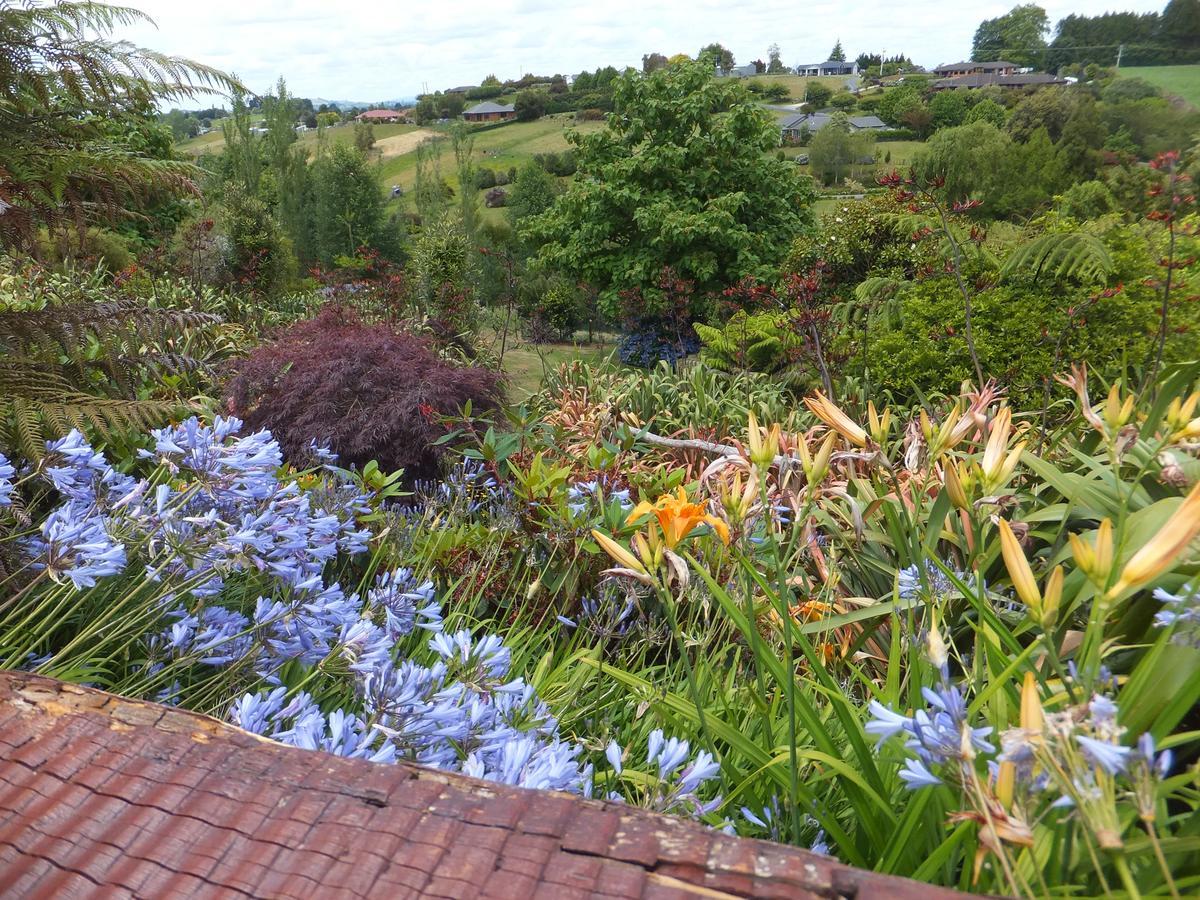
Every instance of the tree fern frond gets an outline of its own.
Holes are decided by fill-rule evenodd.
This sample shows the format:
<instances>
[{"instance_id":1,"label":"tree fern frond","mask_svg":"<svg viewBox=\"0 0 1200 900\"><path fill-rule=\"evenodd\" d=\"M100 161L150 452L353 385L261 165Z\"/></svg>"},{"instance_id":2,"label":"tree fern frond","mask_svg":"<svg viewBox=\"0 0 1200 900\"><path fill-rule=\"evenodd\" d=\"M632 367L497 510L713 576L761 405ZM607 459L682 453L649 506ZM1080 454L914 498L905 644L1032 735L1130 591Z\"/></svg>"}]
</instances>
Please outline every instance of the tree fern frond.
<instances>
[{"instance_id":1,"label":"tree fern frond","mask_svg":"<svg viewBox=\"0 0 1200 900\"><path fill-rule=\"evenodd\" d=\"M1000 271L1002 281L1020 274L1032 276L1035 281L1044 275L1056 280L1070 279L1088 283L1104 282L1114 269L1114 263L1106 247L1097 236L1081 232L1044 234L1020 246L1008 257Z\"/></svg>"}]
</instances>

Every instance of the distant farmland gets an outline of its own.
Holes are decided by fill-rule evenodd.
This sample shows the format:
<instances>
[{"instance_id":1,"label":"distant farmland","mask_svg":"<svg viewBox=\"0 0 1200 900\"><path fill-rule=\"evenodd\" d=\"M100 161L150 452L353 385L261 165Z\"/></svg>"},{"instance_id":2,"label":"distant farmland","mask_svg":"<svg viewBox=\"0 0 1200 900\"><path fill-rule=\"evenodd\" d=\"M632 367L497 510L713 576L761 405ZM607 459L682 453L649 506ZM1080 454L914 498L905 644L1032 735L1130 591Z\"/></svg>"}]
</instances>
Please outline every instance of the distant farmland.
<instances>
[{"instance_id":1,"label":"distant farmland","mask_svg":"<svg viewBox=\"0 0 1200 900\"><path fill-rule=\"evenodd\" d=\"M1120 68L1119 74L1124 77L1136 77L1159 87L1169 93L1181 97L1193 106L1200 109L1200 65L1179 65L1175 66L1141 67Z\"/></svg>"}]
</instances>

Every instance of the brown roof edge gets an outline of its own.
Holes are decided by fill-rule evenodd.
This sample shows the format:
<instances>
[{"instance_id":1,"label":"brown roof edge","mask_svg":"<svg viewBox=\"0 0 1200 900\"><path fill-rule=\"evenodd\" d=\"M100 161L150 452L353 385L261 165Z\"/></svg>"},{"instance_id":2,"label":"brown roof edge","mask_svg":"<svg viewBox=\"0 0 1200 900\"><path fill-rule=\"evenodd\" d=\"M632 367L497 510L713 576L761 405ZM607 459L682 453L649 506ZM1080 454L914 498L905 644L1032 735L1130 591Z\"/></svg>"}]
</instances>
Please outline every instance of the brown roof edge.
<instances>
[{"instance_id":1,"label":"brown roof edge","mask_svg":"<svg viewBox=\"0 0 1200 900\"><path fill-rule=\"evenodd\" d=\"M40 897L75 893L110 896L219 895L277 896L618 897L767 897L937 900L965 895L915 882L858 870L799 848L727 836L691 822L617 804L504 786L410 764L382 765L284 746L205 716L23 673L0 672L0 879L5 897Z\"/></svg>"}]
</instances>

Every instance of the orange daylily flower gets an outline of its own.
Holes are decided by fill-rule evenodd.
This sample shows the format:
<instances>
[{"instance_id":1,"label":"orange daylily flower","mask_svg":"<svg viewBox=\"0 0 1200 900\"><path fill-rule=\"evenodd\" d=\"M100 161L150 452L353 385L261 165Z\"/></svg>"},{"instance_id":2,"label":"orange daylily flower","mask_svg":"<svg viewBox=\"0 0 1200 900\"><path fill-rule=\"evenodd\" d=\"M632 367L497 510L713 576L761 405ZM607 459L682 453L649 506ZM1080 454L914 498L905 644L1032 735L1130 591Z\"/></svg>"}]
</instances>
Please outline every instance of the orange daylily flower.
<instances>
[{"instance_id":1,"label":"orange daylily flower","mask_svg":"<svg viewBox=\"0 0 1200 900\"><path fill-rule=\"evenodd\" d=\"M668 549L673 549L697 527L705 523L710 524L726 545L730 540L728 528L723 520L706 512L703 504L690 502L681 486L675 495L663 494L654 504L644 501L637 505L630 514L626 524L630 524L647 513L653 513L661 530L664 543Z\"/></svg>"}]
</instances>

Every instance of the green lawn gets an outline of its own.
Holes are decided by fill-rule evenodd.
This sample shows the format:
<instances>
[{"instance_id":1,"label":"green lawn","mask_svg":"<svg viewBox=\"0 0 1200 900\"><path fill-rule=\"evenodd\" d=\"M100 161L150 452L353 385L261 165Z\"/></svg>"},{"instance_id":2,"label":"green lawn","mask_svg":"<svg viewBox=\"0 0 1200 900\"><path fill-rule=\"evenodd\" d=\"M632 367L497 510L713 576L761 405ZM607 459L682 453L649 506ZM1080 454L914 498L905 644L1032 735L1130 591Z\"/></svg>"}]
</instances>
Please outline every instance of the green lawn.
<instances>
[{"instance_id":1,"label":"green lawn","mask_svg":"<svg viewBox=\"0 0 1200 900\"><path fill-rule=\"evenodd\" d=\"M523 400L540 390L545 374L556 370L560 364L579 359L594 364L602 362L612 354L615 348L611 345L599 344L573 344L561 343L537 345L522 342L507 349L503 361L503 369L510 379L510 399L517 401Z\"/></svg>"},{"instance_id":2,"label":"green lawn","mask_svg":"<svg viewBox=\"0 0 1200 900\"><path fill-rule=\"evenodd\" d=\"M804 99L808 83L814 82L823 84L836 93L842 90L846 81L849 76L839 76L808 78L796 75L767 75L763 74L739 80L744 84L756 83L763 84L780 83L788 88L791 99L797 103Z\"/></svg>"},{"instance_id":3,"label":"green lawn","mask_svg":"<svg viewBox=\"0 0 1200 900\"><path fill-rule=\"evenodd\" d=\"M181 142L176 145L180 151L193 156L208 152L221 152L224 147L223 134L218 121L209 133ZM401 124L375 124L373 130L377 141L415 131L417 126ZM352 143L354 139L354 127L352 123L330 127L325 130L326 139L332 143ZM318 133L315 129L303 132L299 136L299 143L308 149L311 154L317 147Z\"/></svg>"},{"instance_id":4,"label":"green lawn","mask_svg":"<svg viewBox=\"0 0 1200 900\"><path fill-rule=\"evenodd\" d=\"M1160 66L1154 67L1131 67L1118 69L1118 74L1123 77L1136 77L1155 85L1167 92L1182 98L1195 107L1200 108L1200 64L1190 65Z\"/></svg>"}]
</instances>

